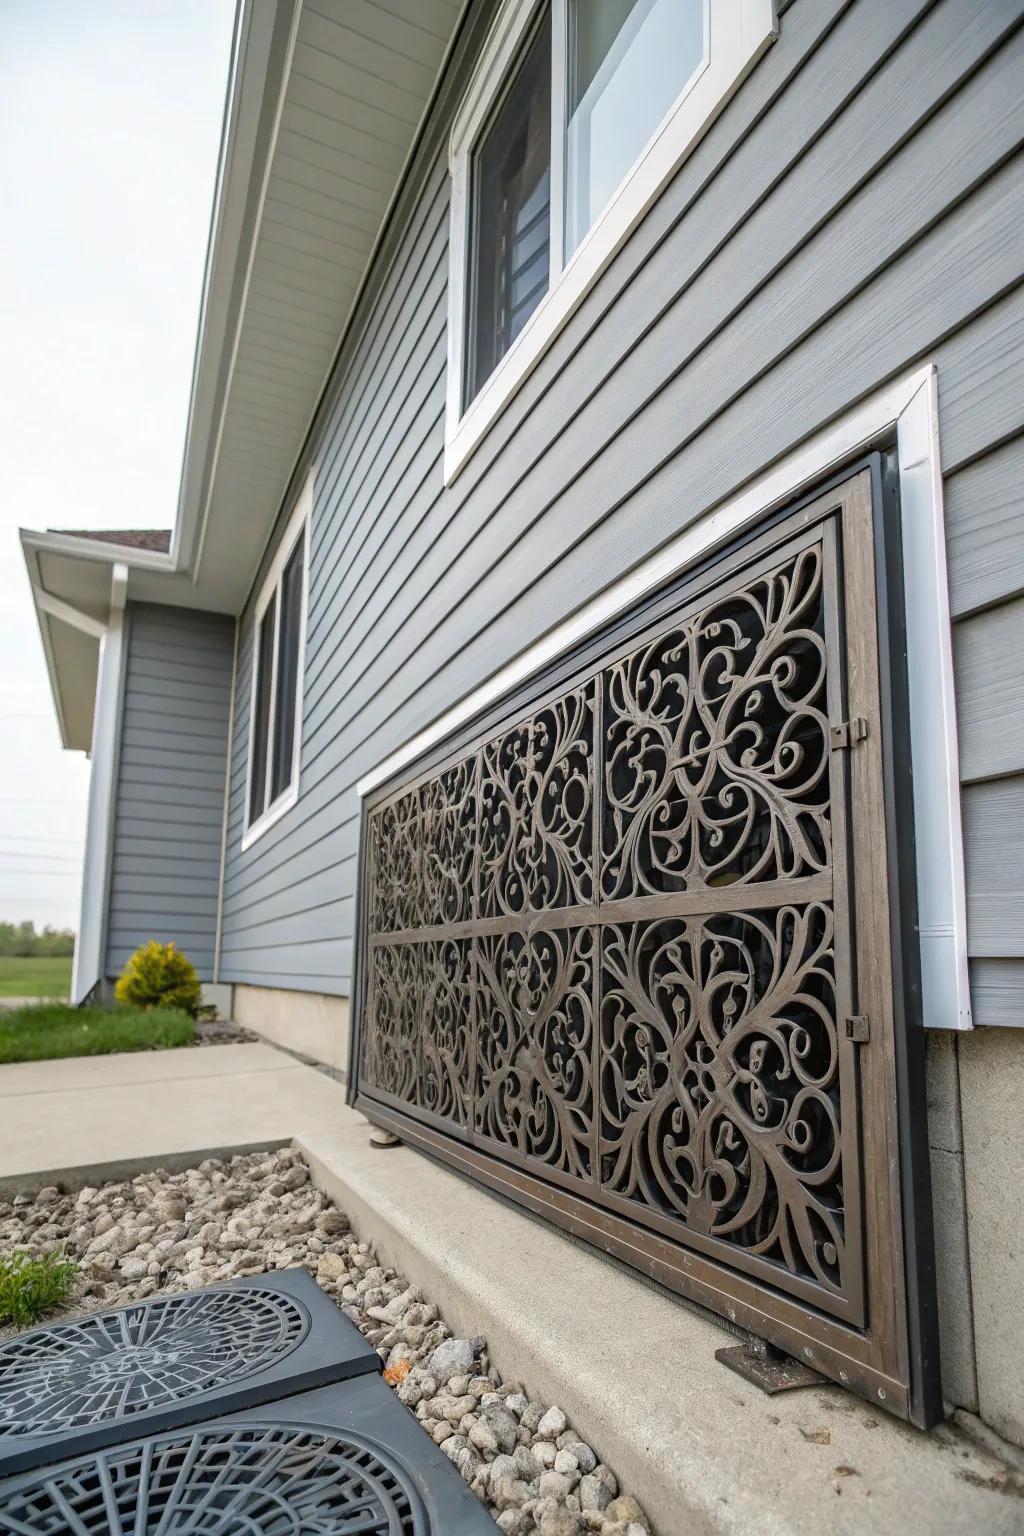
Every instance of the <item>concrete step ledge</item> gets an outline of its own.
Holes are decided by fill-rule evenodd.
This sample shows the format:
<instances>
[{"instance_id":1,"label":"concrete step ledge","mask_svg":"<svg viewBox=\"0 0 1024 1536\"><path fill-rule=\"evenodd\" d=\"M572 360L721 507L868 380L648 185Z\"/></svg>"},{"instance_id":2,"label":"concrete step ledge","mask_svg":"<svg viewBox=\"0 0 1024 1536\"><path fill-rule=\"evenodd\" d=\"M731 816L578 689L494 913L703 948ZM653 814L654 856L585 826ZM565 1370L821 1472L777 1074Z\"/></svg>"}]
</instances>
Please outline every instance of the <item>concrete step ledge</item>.
<instances>
[{"instance_id":1,"label":"concrete step ledge","mask_svg":"<svg viewBox=\"0 0 1024 1536\"><path fill-rule=\"evenodd\" d=\"M440 1307L447 1322L462 1335L486 1335L491 1358L506 1377L523 1382L529 1392L558 1405L646 1508L660 1536L730 1532L761 1536L925 1532L932 1536L1009 1536L1024 1526L1024 1484L997 1454L950 1425L923 1435L835 1387L810 1388L768 1398L714 1360L714 1350L735 1339L719 1326L404 1146L386 1151L370 1148L365 1118L347 1108L336 1129L297 1137L318 1183L350 1217L357 1233Z\"/></svg>"}]
</instances>

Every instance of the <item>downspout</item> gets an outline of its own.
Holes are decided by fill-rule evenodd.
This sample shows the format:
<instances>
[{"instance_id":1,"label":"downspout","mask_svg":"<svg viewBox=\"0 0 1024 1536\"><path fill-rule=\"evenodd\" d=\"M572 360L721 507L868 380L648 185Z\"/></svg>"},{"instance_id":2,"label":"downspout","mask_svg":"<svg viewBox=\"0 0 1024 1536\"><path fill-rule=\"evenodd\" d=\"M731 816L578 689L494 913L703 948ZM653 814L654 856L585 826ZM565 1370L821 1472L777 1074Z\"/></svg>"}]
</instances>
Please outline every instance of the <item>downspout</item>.
<instances>
[{"instance_id":1,"label":"downspout","mask_svg":"<svg viewBox=\"0 0 1024 1536\"><path fill-rule=\"evenodd\" d=\"M91 765L79 930L73 959L71 997L78 1004L103 978L111 859L127 647L125 606L128 568L119 562L113 567L110 616L100 643L92 738Z\"/></svg>"},{"instance_id":2,"label":"downspout","mask_svg":"<svg viewBox=\"0 0 1024 1536\"><path fill-rule=\"evenodd\" d=\"M219 869L217 902L213 983L218 984L220 980L222 937L222 927L226 856L229 821L229 805L235 719L235 709L240 621L236 617L233 651L231 686L229 700L229 713Z\"/></svg>"}]
</instances>

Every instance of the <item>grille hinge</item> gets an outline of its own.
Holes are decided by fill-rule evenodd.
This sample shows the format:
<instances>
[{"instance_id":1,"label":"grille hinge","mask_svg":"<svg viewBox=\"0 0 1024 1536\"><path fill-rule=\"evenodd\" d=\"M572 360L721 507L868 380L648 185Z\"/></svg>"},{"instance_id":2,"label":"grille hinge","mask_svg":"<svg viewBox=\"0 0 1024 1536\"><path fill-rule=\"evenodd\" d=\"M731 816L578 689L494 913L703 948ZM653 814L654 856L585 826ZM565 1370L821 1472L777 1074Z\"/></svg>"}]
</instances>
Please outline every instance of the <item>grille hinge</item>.
<instances>
[{"instance_id":1,"label":"grille hinge","mask_svg":"<svg viewBox=\"0 0 1024 1536\"><path fill-rule=\"evenodd\" d=\"M832 750L838 750L847 749L866 739L868 732L868 721L862 717L855 717L830 728L830 743Z\"/></svg>"},{"instance_id":2,"label":"grille hinge","mask_svg":"<svg viewBox=\"0 0 1024 1536\"><path fill-rule=\"evenodd\" d=\"M870 1036L870 1027L868 1015L855 1015L846 1017L845 1024L846 1038L855 1043L868 1043Z\"/></svg>"}]
</instances>

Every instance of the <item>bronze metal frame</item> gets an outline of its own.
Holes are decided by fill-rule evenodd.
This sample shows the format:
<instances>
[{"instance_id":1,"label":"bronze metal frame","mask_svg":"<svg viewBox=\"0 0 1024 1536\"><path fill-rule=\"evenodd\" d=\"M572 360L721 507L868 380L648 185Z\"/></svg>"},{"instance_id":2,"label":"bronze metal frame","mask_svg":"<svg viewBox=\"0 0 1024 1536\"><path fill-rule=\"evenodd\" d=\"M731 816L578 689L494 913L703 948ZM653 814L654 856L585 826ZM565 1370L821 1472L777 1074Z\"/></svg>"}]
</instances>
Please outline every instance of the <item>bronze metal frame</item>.
<instances>
[{"instance_id":1,"label":"bronze metal frame","mask_svg":"<svg viewBox=\"0 0 1024 1536\"><path fill-rule=\"evenodd\" d=\"M350 1097L373 1121L457 1170L741 1325L882 1406L923 1423L936 1416L935 1362L910 1357L900 1178L901 1122L897 1061L908 1053L901 1007L894 1014L893 971L902 914L890 908L891 734L881 695L892 680L877 626L877 492L868 466L709 561L576 652L363 808L355 1026L350 1057Z\"/></svg>"}]
</instances>

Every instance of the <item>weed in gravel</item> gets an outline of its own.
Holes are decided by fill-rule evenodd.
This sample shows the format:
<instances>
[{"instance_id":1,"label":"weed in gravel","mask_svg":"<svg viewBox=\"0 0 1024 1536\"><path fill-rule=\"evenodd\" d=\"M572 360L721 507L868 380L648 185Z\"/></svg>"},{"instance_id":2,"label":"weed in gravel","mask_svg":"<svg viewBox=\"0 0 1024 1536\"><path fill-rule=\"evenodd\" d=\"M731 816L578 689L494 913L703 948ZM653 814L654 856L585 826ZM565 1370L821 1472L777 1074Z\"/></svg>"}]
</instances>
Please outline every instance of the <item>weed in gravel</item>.
<instances>
[{"instance_id":1,"label":"weed in gravel","mask_svg":"<svg viewBox=\"0 0 1024 1536\"><path fill-rule=\"evenodd\" d=\"M35 1259L24 1251L17 1250L6 1256L0 1256L0 1325L12 1324L21 1327L29 1325L68 1300L78 1272L78 1265L57 1251Z\"/></svg>"}]
</instances>

